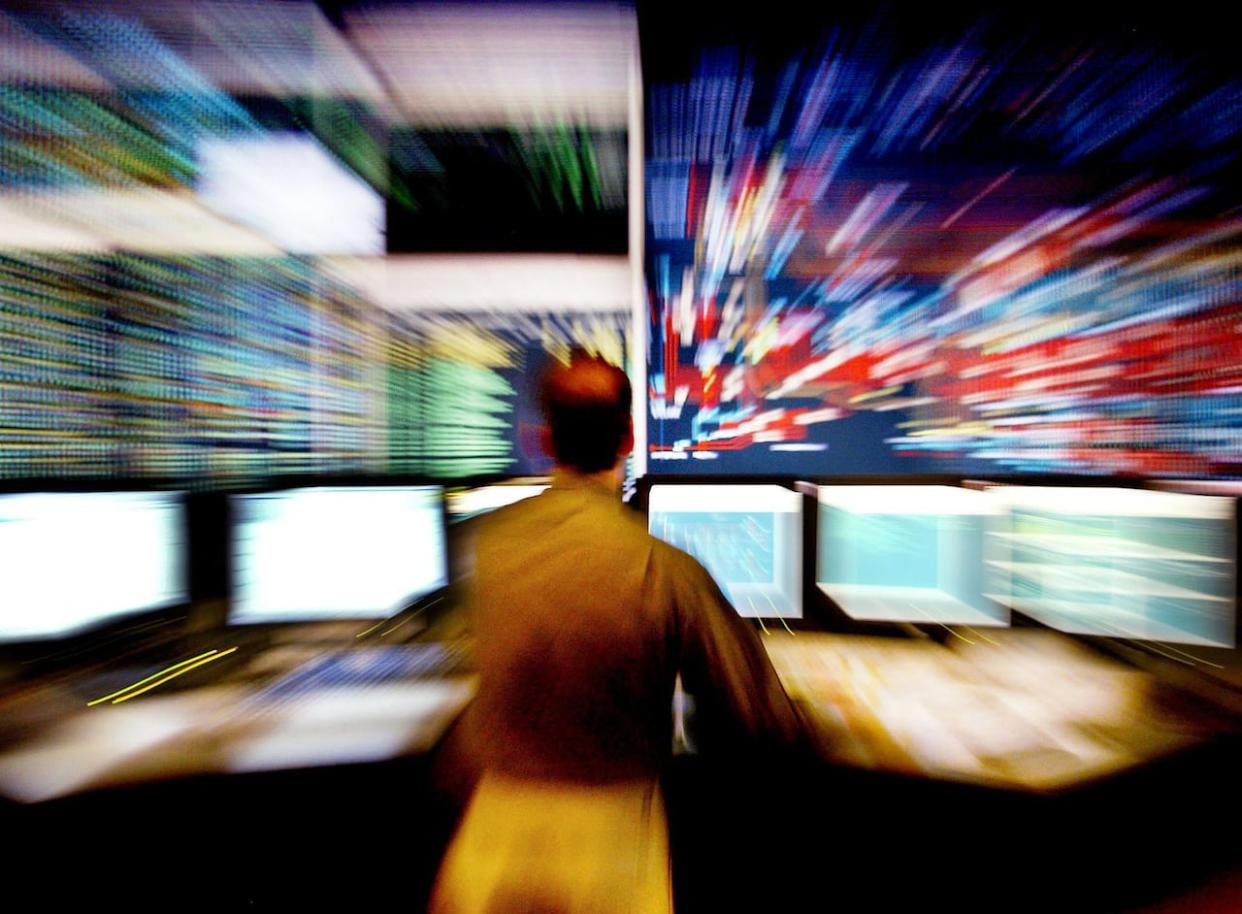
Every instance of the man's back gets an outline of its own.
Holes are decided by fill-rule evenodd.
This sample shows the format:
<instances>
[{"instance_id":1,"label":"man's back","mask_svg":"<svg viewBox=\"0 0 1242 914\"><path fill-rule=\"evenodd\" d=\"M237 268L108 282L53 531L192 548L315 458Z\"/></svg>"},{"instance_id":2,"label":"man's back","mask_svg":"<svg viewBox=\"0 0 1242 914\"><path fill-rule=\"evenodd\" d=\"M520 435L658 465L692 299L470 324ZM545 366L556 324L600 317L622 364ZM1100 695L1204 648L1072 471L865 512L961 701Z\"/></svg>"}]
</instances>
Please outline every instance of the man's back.
<instances>
[{"instance_id":1,"label":"man's back","mask_svg":"<svg viewBox=\"0 0 1242 914\"><path fill-rule=\"evenodd\" d=\"M633 446L629 381L620 369L581 352L546 373L541 383L545 446L559 467L547 492L485 518L476 540L471 602L480 680L478 692L443 755L454 782L479 780L440 871L431 909L438 914L496 914L518 911L658 914L672 909L667 833L657 775L671 748L672 691L679 671L689 690L701 693L700 716L734 724L743 735L796 739L797 719L754 633L738 618L706 571L691 557L651 537L616 497L620 462Z\"/></svg>"},{"instance_id":2,"label":"man's back","mask_svg":"<svg viewBox=\"0 0 1242 914\"><path fill-rule=\"evenodd\" d=\"M772 731L789 738L795 728L793 714L753 633L735 615L705 571L694 559L654 538L612 492L588 476L558 473L550 490L489 517L478 537L473 601L481 687L468 719L473 750L484 767L509 776L596 782L655 776L671 748L671 694L680 669L692 691L718 693L719 703L744 731Z\"/></svg>"}]
</instances>

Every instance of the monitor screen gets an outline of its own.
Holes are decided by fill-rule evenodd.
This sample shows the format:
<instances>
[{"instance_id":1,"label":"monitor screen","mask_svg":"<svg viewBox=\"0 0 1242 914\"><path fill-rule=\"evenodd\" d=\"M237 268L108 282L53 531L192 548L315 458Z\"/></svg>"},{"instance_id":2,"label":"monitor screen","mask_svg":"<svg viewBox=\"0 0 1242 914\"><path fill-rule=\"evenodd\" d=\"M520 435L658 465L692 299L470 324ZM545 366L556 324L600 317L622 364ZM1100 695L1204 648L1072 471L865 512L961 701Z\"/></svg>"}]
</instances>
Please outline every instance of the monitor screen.
<instances>
[{"instance_id":1,"label":"monitor screen","mask_svg":"<svg viewBox=\"0 0 1242 914\"><path fill-rule=\"evenodd\" d=\"M548 488L547 484L500 484L479 487L458 492L451 492L446 496L449 519L450 523L458 523L538 495Z\"/></svg>"},{"instance_id":2,"label":"monitor screen","mask_svg":"<svg viewBox=\"0 0 1242 914\"><path fill-rule=\"evenodd\" d=\"M999 487L986 493L1003 507L987 542L988 584L997 597L1021 613L1062 632L1232 648L1235 637L1235 500L1228 497L1108 488Z\"/></svg>"},{"instance_id":3,"label":"monitor screen","mask_svg":"<svg viewBox=\"0 0 1242 914\"><path fill-rule=\"evenodd\" d=\"M1080 4L1050 16L1046 5L892 4L879 11L836 4L787 16L690 16L677 4L650 3L640 11L645 97L645 272L648 296L648 439L651 472L784 475L1037 474L1235 477L1242 475L1238 298L1235 258L1240 233L1242 93L1233 54L1208 17Z\"/></svg>"},{"instance_id":4,"label":"monitor screen","mask_svg":"<svg viewBox=\"0 0 1242 914\"><path fill-rule=\"evenodd\" d=\"M409 602L447 584L440 486L308 488L233 497L233 573L231 621L241 623L295 622L351 618L382 618L401 610Z\"/></svg>"},{"instance_id":5,"label":"monitor screen","mask_svg":"<svg viewBox=\"0 0 1242 914\"><path fill-rule=\"evenodd\" d=\"M188 602L184 503L179 493L102 492L98 493L31 493L0 496L0 640L12 641L68 635L124 616Z\"/></svg>"},{"instance_id":6,"label":"monitor screen","mask_svg":"<svg viewBox=\"0 0 1242 914\"><path fill-rule=\"evenodd\" d=\"M819 488L819 538L817 572L818 587L848 615L857 620L992 626L1008 624L1008 613L985 596L982 552L986 518L993 506L984 493L947 486L827 486Z\"/></svg>"},{"instance_id":7,"label":"monitor screen","mask_svg":"<svg viewBox=\"0 0 1242 914\"><path fill-rule=\"evenodd\" d=\"M802 618L801 588L802 543L801 495L776 485L653 485L649 497L649 532L694 556L706 567L740 615L755 618Z\"/></svg>"}]
</instances>

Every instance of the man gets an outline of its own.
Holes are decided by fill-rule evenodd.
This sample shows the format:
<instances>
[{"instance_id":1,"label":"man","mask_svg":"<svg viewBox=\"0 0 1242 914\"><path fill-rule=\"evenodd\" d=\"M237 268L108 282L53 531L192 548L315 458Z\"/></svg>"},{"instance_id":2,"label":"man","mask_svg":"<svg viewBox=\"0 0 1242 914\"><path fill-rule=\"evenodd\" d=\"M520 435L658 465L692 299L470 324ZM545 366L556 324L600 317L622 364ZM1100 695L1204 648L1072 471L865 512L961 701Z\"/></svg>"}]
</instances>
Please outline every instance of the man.
<instances>
[{"instance_id":1,"label":"man","mask_svg":"<svg viewBox=\"0 0 1242 914\"><path fill-rule=\"evenodd\" d=\"M556 365L543 377L540 392L546 423L543 442L557 464L549 491L491 515L477 539L472 601L480 682L477 696L456 731L455 758L482 776L445 860L431 908L434 912L569 911L632 911L650 914L672 910L666 827L657 779L672 746L672 699L677 673L697 701L706 734L732 732L734 748L761 744L791 746L801 737L800 723L755 633L738 617L704 568L688 555L648 535L642 521L619 502L620 467L633 446L630 387L623 371L578 351L566 365Z\"/></svg>"}]
</instances>

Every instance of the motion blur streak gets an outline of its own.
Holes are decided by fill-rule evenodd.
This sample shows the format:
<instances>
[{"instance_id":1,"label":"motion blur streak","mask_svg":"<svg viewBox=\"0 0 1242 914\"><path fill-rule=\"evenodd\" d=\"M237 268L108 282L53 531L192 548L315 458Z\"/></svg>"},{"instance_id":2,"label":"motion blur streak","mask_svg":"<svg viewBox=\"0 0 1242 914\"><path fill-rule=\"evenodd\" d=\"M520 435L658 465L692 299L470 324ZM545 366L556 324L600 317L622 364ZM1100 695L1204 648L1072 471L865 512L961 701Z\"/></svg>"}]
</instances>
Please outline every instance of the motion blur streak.
<instances>
[{"instance_id":1,"label":"motion blur streak","mask_svg":"<svg viewBox=\"0 0 1242 914\"><path fill-rule=\"evenodd\" d=\"M130 691L180 668L217 653L216 649L212 650L172 665L148 677L110 694L86 703L89 708L118 697Z\"/></svg>"},{"instance_id":2,"label":"motion blur streak","mask_svg":"<svg viewBox=\"0 0 1242 914\"><path fill-rule=\"evenodd\" d=\"M1229 477L1242 474L1242 224L1238 220L1242 81L1228 49L1210 40L1211 21L1179 16L1178 28L1134 33L1121 13L1075 16L1073 27L1008 9L975 19L951 5L943 14L896 8L878 17L841 11L825 35L740 36L745 43L703 51L669 40L645 52L649 127L647 175L650 405L653 470L678 471L677 454L713 454L710 472L820 473L1035 472ZM791 441L826 446L821 451L790 451Z\"/></svg>"},{"instance_id":3,"label":"motion blur streak","mask_svg":"<svg viewBox=\"0 0 1242 914\"><path fill-rule=\"evenodd\" d=\"M169 674L135 691L129 692L114 700L111 704L118 704L137 697L169 681L204 665L218 660L236 651L238 647L233 647L207 657Z\"/></svg>"},{"instance_id":4,"label":"motion blur streak","mask_svg":"<svg viewBox=\"0 0 1242 914\"><path fill-rule=\"evenodd\" d=\"M216 0L193 2L6 3L0 25L0 478L87 476L194 480L196 486L305 473L542 473L548 469L521 403L543 362L579 344L624 365L632 309L626 257L627 133L636 22L625 5L392 5ZM454 294L411 301L404 294L433 272Z\"/></svg>"}]
</instances>

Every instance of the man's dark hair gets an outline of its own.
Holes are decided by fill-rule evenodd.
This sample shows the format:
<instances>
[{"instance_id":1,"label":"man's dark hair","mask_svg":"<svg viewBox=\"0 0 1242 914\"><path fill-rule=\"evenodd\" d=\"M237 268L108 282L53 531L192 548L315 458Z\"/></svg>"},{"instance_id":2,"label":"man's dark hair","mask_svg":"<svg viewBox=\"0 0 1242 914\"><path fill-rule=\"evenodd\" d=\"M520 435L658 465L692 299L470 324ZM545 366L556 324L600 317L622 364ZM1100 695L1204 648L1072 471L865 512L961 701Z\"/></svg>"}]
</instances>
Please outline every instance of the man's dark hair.
<instances>
[{"instance_id":1,"label":"man's dark hair","mask_svg":"<svg viewBox=\"0 0 1242 914\"><path fill-rule=\"evenodd\" d=\"M620 368L581 349L573 349L568 364L555 362L544 372L539 385L540 405L549 428L553 455L557 463L585 473L594 473L614 467L629 426L632 394L628 377Z\"/></svg>"}]
</instances>

